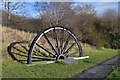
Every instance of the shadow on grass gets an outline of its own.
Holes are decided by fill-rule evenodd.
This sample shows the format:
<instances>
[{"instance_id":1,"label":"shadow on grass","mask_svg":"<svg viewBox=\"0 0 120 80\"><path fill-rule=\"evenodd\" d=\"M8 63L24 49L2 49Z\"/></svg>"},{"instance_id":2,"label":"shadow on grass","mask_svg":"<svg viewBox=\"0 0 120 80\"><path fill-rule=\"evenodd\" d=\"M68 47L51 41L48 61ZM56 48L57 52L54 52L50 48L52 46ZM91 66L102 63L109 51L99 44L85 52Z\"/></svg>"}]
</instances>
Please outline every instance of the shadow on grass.
<instances>
[{"instance_id":1,"label":"shadow on grass","mask_svg":"<svg viewBox=\"0 0 120 80\"><path fill-rule=\"evenodd\" d=\"M28 43L29 45L28 41L24 41L22 42L14 42L10 44L7 48L7 51L13 60L17 60L15 61L25 64L27 61L28 54L27 56L28 52L28 48L29 50Z\"/></svg>"},{"instance_id":2,"label":"shadow on grass","mask_svg":"<svg viewBox=\"0 0 120 80\"><path fill-rule=\"evenodd\" d=\"M14 42L10 44L7 48L7 51L9 55L10 55L12 59L23 64L27 64L28 53L30 45L29 47L29 44L31 44L27 41L24 41L20 42ZM43 59L34 59L31 61L35 62L42 61L46 61ZM33 50L33 52L38 52L34 50ZM42 52L41 54L44 56L44 55ZM41 56L37 54L36 56Z\"/></svg>"}]
</instances>

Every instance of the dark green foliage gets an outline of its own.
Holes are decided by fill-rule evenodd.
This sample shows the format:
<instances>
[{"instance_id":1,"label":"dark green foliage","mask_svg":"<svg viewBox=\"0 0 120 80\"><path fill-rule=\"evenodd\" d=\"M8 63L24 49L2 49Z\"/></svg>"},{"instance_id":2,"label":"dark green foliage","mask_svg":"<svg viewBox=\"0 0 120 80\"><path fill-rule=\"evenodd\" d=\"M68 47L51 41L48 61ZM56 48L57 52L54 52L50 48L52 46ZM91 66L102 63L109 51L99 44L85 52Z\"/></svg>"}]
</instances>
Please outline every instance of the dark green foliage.
<instances>
[{"instance_id":1,"label":"dark green foliage","mask_svg":"<svg viewBox=\"0 0 120 80\"><path fill-rule=\"evenodd\" d=\"M102 18L96 18L94 22L95 28L96 30L102 34L103 41L104 43L104 47L109 48L119 49L120 47L120 41L119 37L120 37L119 31L118 24L116 23L117 21L116 19L116 22L112 22L114 21L105 20Z\"/></svg>"},{"instance_id":2,"label":"dark green foliage","mask_svg":"<svg viewBox=\"0 0 120 80\"><path fill-rule=\"evenodd\" d=\"M104 43L103 41L104 45L105 48L110 48L111 47L110 42L108 39L108 37L104 37Z\"/></svg>"},{"instance_id":3,"label":"dark green foliage","mask_svg":"<svg viewBox=\"0 0 120 80\"><path fill-rule=\"evenodd\" d=\"M111 48L118 49L120 49L120 34L118 33L114 33L116 34L111 34L111 38L110 42L113 42L111 44Z\"/></svg>"}]
</instances>

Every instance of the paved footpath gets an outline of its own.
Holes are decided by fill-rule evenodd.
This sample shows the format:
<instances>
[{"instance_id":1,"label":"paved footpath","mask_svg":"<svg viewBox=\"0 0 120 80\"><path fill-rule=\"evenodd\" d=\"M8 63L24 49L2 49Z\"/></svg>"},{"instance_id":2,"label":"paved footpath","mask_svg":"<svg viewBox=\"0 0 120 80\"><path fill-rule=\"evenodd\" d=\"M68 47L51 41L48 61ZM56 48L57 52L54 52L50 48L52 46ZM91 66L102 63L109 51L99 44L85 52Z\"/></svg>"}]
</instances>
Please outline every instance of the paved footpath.
<instances>
[{"instance_id":1,"label":"paved footpath","mask_svg":"<svg viewBox=\"0 0 120 80\"><path fill-rule=\"evenodd\" d=\"M78 74L72 77L73 78L106 78L108 75L108 73L109 75L111 71L112 73L113 66L120 65L120 61L117 60L120 60L120 55L116 55L118 56L115 56L107 60L103 61L103 62L96 65Z\"/></svg>"}]
</instances>

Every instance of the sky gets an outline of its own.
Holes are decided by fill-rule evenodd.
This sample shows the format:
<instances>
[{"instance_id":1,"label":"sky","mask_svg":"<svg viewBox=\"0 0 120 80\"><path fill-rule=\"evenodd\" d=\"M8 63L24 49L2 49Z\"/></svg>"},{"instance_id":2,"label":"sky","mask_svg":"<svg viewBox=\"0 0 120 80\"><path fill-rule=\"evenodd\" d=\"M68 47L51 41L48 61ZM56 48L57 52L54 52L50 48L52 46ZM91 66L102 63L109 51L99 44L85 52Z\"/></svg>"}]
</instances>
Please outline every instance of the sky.
<instances>
[{"instance_id":1,"label":"sky","mask_svg":"<svg viewBox=\"0 0 120 80\"><path fill-rule=\"evenodd\" d=\"M79 4L80 5L80 4L91 4L92 6L95 7L96 12L97 11L97 16L101 16L102 14L106 9L114 9L118 11L118 2L76 2L76 4ZM27 10L29 10L29 12L31 17L36 17L36 15L38 15L36 12L34 12L34 10L32 6L27 7ZM33 4L32 2L31 4ZM81 3L79 4L79 3Z\"/></svg>"},{"instance_id":2,"label":"sky","mask_svg":"<svg viewBox=\"0 0 120 80\"><path fill-rule=\"evenodd\" d=\"M81 2L79 1L84 1L82 0L73 0L77 3L76 4L80 3L81 4L87 4L85 3L90 4L94 7L95 7L95 9L97 12L97 16L101 16L102 14L105 10L111 8L109 9L114 9L118 10L118 2L117 1L119 0L99 0L104 2L100 2L97 0L97 2L93 2L96 0L89 0L91 2L88 2L88 0L84 0L85 1L87 2ZM26 6L26 10L30 16L31 17L35 18L36 16L37 15L38 15L35 11L32 5L34 4L34 2L30 2L30 5L28 6ZM105 3L105 1L106 1L106 2Z\"/></svg>"},{"instance_id":3,"label":"sky","mask_svg":"<svg viewBox=\"0 0 120 80\"><path fill-rule=\"evenodd\" d=\"M119 0L73 0L76 2L119 2Z\"/></svg>"},{"instance_id":4,"label":"sky","mask_svg":"<svg viewBox=\"0 0 120 80\"><path fill-rule=\"evenodd\" d=\"M103 12L107 9L114 9L118 11L118 2L92 2L94 3L90 3L95 7L96 12L97 10L97 15L102 15Z\"/></svg>"},{"instance_id":5,"label":"sky","mask_svg":"<svg viewBox=\"0 0 120 80\"><path fill-rule=\"evenodd\" d=\"M70 1L79 2L119 2L119 0L0 0L0 1L4 1L8 2L6 1L19 2L33 2L37 1L41 2L40 1L44 2L48 1L46 2L52 2L50 1L55 2L72 2Z\"/></svg>"}]
</instances>

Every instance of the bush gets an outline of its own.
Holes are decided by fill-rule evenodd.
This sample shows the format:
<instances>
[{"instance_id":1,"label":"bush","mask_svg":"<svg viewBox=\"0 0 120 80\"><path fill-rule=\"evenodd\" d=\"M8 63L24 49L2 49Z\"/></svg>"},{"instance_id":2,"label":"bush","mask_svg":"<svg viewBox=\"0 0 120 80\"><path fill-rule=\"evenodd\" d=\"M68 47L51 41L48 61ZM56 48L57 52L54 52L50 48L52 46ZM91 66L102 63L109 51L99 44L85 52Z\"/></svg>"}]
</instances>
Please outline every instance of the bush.
<instances>
[{"instance_id":1,"label":"bush","mask_svg":"<svg viewBox=\"0 0 120 80\"><path fill-rule=\"evenodd\" d=\"M110 41L111 47L113 49L120 49L120 34L118 33L113 34L115 35L111 34L111 35L110 39L111 37Z\"/></svg>"},{"instance_id":2,"label":"bush","mask_svg":"<svg viewBox=\"0 0 120 80\"><path fill-rule=\"evenodd\" d=\"M104 39L103 37L104 41L104 47L106 48L119 49L120 49L120 37L119 39L120 35L117 31L116 33L113 33L108 35L104 35Z\"/></svg>"},{"instance_id":3,"label":"bush","mask_svg":"<svg viewBox=\"0 0 120 80\"><path fill-rule=\"evenodd\" d=\"M100 34L93 32L91 33L90 33L86 35L86 39L84 39L86 43L90 44L91 45L97 47L95 48L99 48L103 47L103 40L101 38Z\"/></svg>"}]
</instances>

